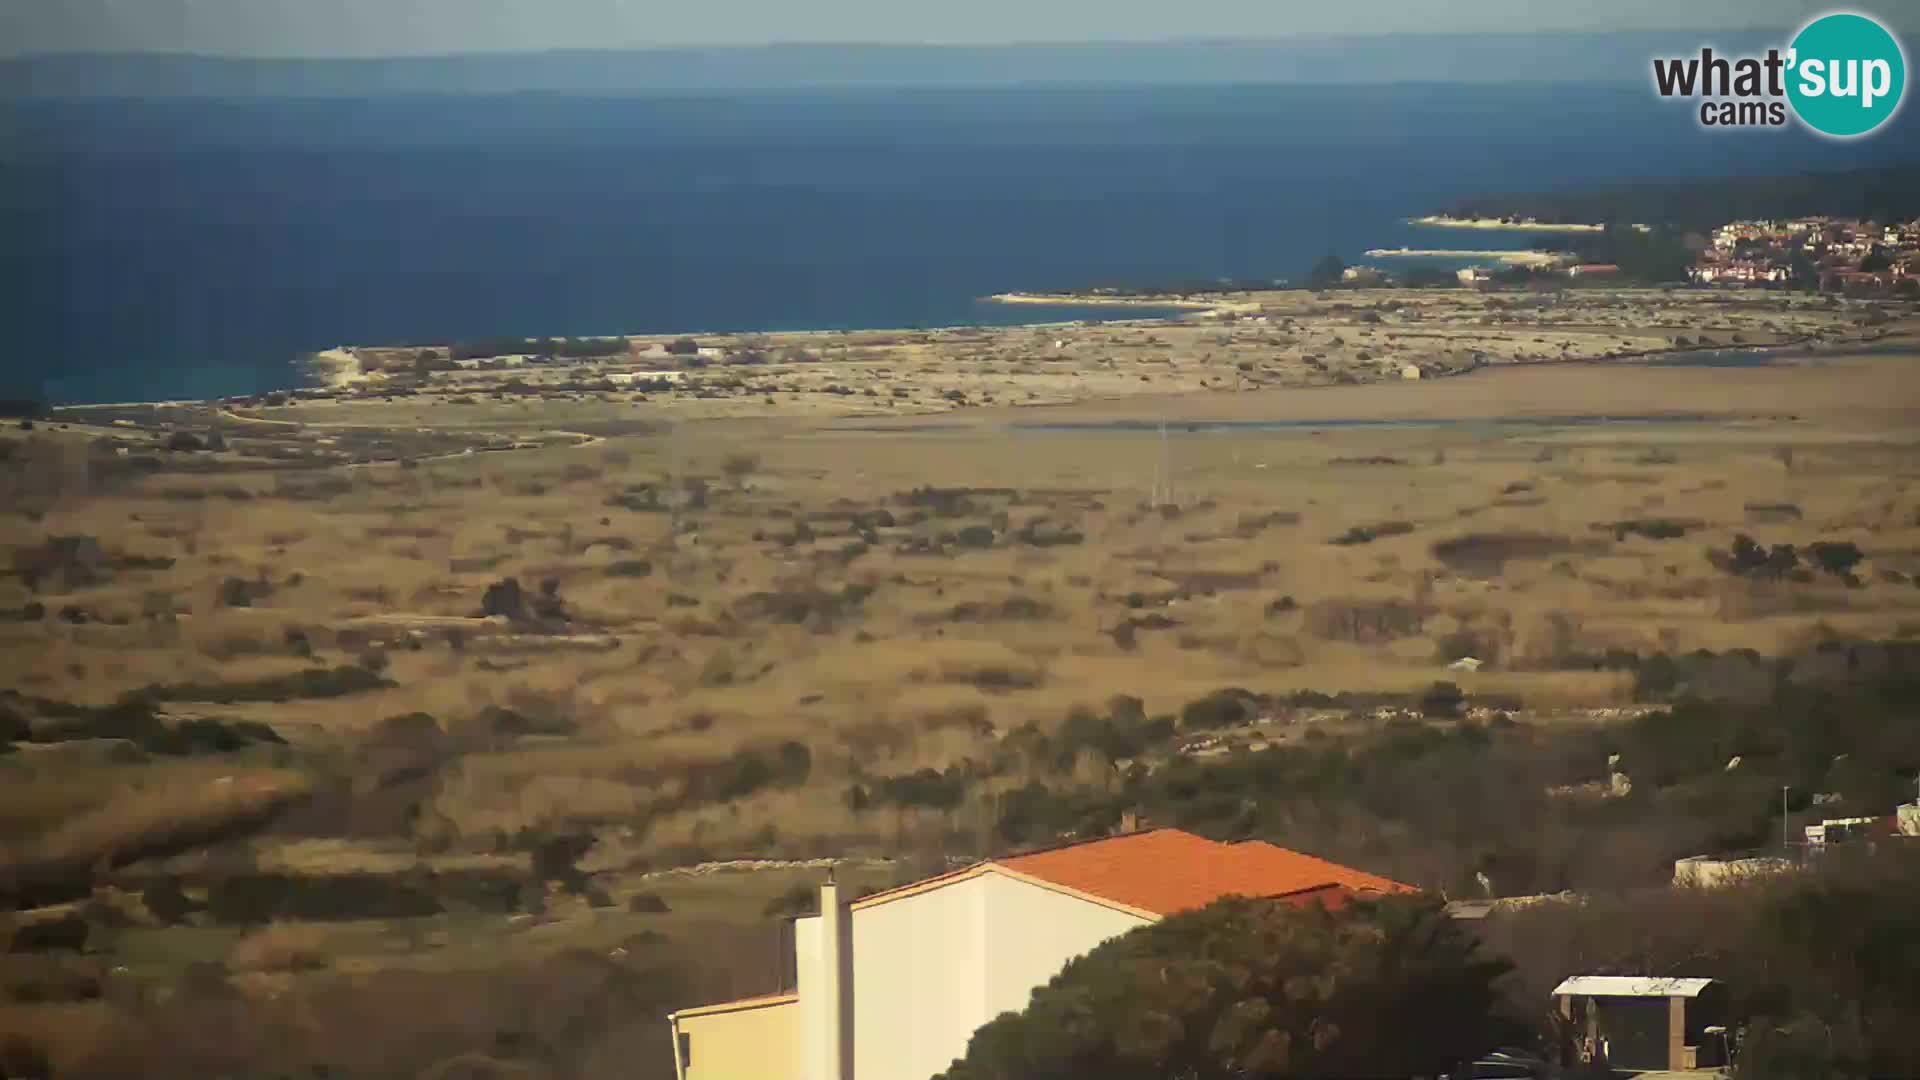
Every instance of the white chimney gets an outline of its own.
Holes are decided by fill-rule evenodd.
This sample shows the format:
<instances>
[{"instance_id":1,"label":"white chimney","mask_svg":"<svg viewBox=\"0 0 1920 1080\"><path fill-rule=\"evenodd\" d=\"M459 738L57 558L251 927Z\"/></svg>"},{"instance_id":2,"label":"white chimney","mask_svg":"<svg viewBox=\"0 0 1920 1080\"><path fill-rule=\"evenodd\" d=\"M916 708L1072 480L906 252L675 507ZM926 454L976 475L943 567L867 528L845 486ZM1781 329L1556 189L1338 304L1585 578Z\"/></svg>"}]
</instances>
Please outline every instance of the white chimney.
<instances>
[{"instance_id":1,"label":"white chimney","mask_svg":"<svg viewBox=\"0 0 1920 1080\"><path fill-rule=\"evenodd\" d=\"M825 1029L822 1040L825 1052L825 1071L822 1080L850 1080L852 1075L853 983L851 914L840 898L838 887L830 871L828 880L820 887L821 940L818 954L821 973L817 982L822 992L821 1009L816 1013Z\"/></svg>"}]
</instances>

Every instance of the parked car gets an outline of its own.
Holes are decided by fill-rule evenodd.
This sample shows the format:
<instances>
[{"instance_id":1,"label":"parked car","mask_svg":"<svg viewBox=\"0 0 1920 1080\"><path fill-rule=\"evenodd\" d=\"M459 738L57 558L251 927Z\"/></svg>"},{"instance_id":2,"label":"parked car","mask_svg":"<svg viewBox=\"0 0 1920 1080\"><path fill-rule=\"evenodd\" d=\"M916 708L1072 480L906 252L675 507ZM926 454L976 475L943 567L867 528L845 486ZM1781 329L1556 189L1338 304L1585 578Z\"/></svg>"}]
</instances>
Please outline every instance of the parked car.
<instances>
[{"instance_id":1,"label":"parked car","mask_svg":"<svg viewBox=\"0 0 1920 1080\"><path fill-rule=\"evenodd\" d=\"M1557 1080L1560 1074L1559 1069L1538 1055L1522 1049L1503 1048L1485 1054L1455 1073L1443 1074L1438 1080Z\"/></svg>"}]
</instances>

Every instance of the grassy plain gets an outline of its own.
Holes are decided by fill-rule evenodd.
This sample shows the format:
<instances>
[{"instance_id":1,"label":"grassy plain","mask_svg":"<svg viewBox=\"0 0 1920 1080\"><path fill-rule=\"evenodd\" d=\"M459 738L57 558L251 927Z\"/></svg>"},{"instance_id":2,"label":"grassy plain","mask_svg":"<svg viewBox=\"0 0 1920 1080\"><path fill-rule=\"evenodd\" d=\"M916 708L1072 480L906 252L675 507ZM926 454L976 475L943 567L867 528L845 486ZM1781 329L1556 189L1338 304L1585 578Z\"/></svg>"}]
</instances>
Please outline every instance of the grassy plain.
<instances>
[{"instance_id":1,"label":"grassy plain","mask_svg":"<svg viewBox=\"0 0 1920 1080\"><path fill-rule=\"evenodd\" d=\"M1920 634L1920 384L1912 316L1875 323L1876 353L1834 351L1756 368L1510 362L1670 348L1675 334L1752 342L1862 333L1859 309L1722 304L1649 293L1606 307L1594 295L1483 327L1484 297L1393 295L1380 324L1301 293L1241 298L1237 322L960 333L904 345L816 344L810 361L719 368L748 389L613 392L577 373L445 372L388 401L378 379L334 400L68 411L6 438L15 573L0 583L0 637L19 749L0 757L5 885L50 866L95 868L92 894L54 899L16 923L79 912L98 927L86 950L145 1009L196 970L256 998L327 980L533 965L566 954L699 965L695 999L772 990L780 980L768 906L820 867L665 871L719 858L892 858L853 871L864 888L996 850L1003 800L1037 773L996 774L947 807L856 807L853 786L994 759L1010 734L1128 694L1156 717L1218 690L1416 693L1444 679L1543 723L1585 723L1632 702L1632 674L1568 661L1613 652L1798 651L1836 635L1878 640ZM511 904L465 899L420 915L226 920L211 890L237 878L448 880L518 880ZM260 721L284 741L183 759L129 738L53 739L62 707L156 700L161 723ZM1775 543L1853 542L1866 554L1851 585L1832 575L1789 583L1730 576L1705 557L1742 534ZM9 1030L129 1022L113 993L74 1001L15 997ZM1229 738L1251 746L1368 725L1367 715L1326 711ZM161 880L184 885L191 910L167 920L139 897ZM78 1034L51 1049L75 1069L105 1068ZM591 841L547 875L541 844L572 835ZM1116 784L1110 768L1078 760L1060 767L1073 784ZM179 431L222 435L212 452L160 450ZM835 349L895 351L834 366ZM511 376L530 384L498 398L488 386Z\"/></svg>"}]
</instances>

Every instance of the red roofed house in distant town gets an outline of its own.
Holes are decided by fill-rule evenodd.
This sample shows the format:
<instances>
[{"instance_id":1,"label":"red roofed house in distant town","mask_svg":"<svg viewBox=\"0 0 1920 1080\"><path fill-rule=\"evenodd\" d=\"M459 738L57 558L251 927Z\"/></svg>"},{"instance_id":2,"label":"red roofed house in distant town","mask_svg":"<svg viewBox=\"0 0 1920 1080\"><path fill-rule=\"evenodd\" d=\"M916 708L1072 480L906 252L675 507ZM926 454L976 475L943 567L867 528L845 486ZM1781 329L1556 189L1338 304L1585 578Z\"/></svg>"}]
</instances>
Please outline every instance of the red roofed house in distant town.
<instances>
[{"instance_id":1,"label":"red roofed house in distant town","mask_svg":"<svg viewBox=\"0 0 1920 1080\"><path fill-rule=\"evenodd\" d=\"M1337 907L1360 895L1414 891L1411 886L1262 842L1221 843L1175 829L1153 829L988 861L846 903L832 882L821 887L821 914L794 920L794 967L799 987L791 993L681 1010L671 1015L679 1080L926 1080L961 1057L974 1030L1003 1012L1024 1009L1032 992L1072 959L1136 927L1234 895Z\"/></svg>"}]
</instances>

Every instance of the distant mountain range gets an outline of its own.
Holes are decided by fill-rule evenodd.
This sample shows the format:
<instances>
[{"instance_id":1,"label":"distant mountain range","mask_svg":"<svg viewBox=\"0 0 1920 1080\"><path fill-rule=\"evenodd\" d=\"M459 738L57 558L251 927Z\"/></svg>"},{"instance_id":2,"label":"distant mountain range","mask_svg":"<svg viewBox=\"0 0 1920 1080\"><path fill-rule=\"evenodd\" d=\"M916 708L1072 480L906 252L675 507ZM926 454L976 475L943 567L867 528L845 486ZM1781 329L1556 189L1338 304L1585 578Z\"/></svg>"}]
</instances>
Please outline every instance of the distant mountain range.
<instances>
[{"instance_id":1,"label":"distant mountain range","mask_svg":"<svg viewBox=\"0 0 1920 1080\"><path fill-rule=\"evenodd\" d=\"M1029 84L1470 83L1639 83L1649 81L1652 57L1685 55L1709 44L1723 52L1757 52L1783 41L1785 31L1740 31L1334 36L1252 41L967 46L821 45L481 54L369 59L264 59L165 54L53 54L0 59L0 98L156 98L335 97L528 93L606 95L767 89L992 86Z\"/></svg>"}]
</instances>

